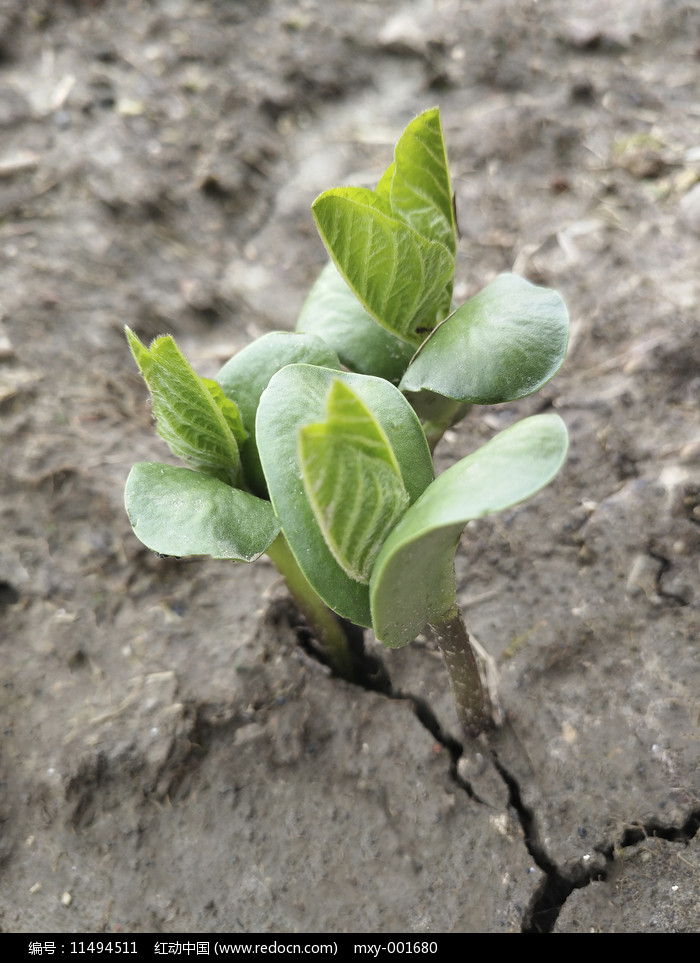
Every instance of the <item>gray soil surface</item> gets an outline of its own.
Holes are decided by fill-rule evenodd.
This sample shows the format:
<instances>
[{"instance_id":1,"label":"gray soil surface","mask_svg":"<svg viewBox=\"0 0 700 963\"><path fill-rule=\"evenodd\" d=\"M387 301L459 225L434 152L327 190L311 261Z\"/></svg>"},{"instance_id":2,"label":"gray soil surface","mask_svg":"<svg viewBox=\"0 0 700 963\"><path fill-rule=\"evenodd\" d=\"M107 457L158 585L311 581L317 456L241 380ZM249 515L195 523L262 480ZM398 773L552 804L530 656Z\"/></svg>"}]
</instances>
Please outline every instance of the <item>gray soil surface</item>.
<instances>
[{"instance_id":1,"label":"gray soil surface","mask_svg":"<svg viewBox=\"0 0 700 963\"><path fill-rule=\"evenodd\" d=\"M695 0L381 0L72 0L0 0L0 415L2 535L0 546L0 927L7 932L675 932L700 930L700 418L700 4ZM292 329L306 291L326 259L308 208L319 191L344 183L375 184L405 123L434 104L442 111L461 227L457 295L461 301L507 269L560 290L570 308L573 338L565 367L541 393L514 405L476 409L437 449L440 469L524 415L553 406L570 428L571 454L555 484L518 509L468 526L457 557L460 596L471 631L498 660L507 722L491 739L468 743L459 732L441 660L425 639L394 653L366 643L384 661L392 691L381 693L335 679L299 645L285 591L271 565L155 558L133 537L122 503L123 483L133 461L167 459L122 331L127 323L144 339L171 332L200 373L211 376L236 351L269 329Z\"/></svg>"}]
</instances>

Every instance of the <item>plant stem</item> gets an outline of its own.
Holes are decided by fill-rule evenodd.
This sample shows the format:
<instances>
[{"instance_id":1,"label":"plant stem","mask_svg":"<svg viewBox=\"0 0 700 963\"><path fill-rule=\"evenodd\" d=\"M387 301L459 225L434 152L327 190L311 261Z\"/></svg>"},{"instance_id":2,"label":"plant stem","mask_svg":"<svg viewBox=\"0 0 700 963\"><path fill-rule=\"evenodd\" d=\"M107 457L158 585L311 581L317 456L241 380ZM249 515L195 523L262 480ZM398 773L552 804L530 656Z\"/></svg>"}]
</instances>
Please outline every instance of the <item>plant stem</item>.
<instances>
[{"instance_id":1,"label":"plant stem","mask_svg":"<svg viewBox=\"0 0 700 963\"><path fill-rule=\"evenodd\" d=\"M432 637L441 650L447 669L460 721L467 736L472 738L499 723L502 718L494 685L489 676L489 668L485 660L485 653L479 653L473 645L459 609L456 603L440 620L429 624L428 628Z\"/></svg>"},{"instance_id":2,"label":"plant stem","mask_svg":"<svg viewBox=\"0 0 700 963\"><path fill-rule=\"evenodd\" d=\"M325 652L330 666L335 673L349 681L354 681L356 675L354 662L347 638L339 618L323 601L309 583L299 566L284 536L281 532L267 550L267 554L283 577L290 592L318 642Z\"/></svg>"},{"instance_id":3,"label":"plant stem","mask_svg":"<svg viewBox=\"0 0 700 963\"><path fill-rule=\"evenodd\" d=\"M404 392L405 396L414 409L421 422L431 453L433 453L436 446L448 428L462 420L471 408L470 404L459 402L430 391L425 390L420 392Z\"/></svg>"}]
</instances>

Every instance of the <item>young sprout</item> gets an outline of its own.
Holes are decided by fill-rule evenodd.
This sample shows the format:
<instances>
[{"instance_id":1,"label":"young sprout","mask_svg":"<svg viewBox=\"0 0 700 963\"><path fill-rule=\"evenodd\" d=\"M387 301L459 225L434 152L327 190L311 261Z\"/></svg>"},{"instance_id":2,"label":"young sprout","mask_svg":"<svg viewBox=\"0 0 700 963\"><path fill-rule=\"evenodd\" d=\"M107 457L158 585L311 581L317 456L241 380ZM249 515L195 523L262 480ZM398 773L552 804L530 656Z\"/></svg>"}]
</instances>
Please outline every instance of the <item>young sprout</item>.
<instances>
[{"instance_id":1,"label":"young sprout","mask_svg":"<svg viewBox=\"0 0 700 963\"><path fill-rule=\"evenodd\" d=\"M422 632L429 633L443 653L460 720L467 736L477 735L499 719L499 709L483 658L470 639L457 604L454 556L466 523L518 504L552 481L567 454L568 436L562 420L552 412L522 419L435 478L431 453L446 430L463 418L472 406L510 402L539 390L562 366L568 342L568 314L558 293L504 273L459 307L452 302L457 246L452 192L438 109L422 113L406 128L376 189L345 187L324 192L312 205L314 218L330 257L303 306L295 331L266 334L233 357L212 381L197 376L170 337L159 338L148 348L127 328L131 350L151 392L158 432L189 468L149 463L135 464L126 484L126 506L135 533L152 551L175 555L204 555L248 562L266 553L278 568L334 671L349 679L358 671L343 620L371 630L389 648L404 646Z\"/></svg>"}]
</instances>

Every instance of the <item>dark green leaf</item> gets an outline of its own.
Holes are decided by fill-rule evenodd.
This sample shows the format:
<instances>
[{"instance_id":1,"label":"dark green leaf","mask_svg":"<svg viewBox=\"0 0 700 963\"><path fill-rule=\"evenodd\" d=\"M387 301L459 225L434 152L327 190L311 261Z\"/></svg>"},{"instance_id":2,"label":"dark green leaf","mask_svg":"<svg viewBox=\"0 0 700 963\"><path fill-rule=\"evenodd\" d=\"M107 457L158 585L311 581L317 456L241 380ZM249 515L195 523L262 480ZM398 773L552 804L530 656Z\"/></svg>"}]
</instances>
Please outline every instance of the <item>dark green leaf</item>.
<instances>
[{"instance_id":1,"label":"dark green leaf","mask_svg":"<svg viewBox=\"0 0 700 963\"><path fill-rule=\"evenodd\" d=\"M130 472L125 489L125 506L136 536L150 549L160 554L177 556L208 555L216 558L250 562L264 553L280 531L271 503L236 489L212 477L193 470L155 463L136 463Z\"/></svg>"},{"instance_id":2,"label":"dark green leaf","mask_svg":"<svg viewBox=\"0 0 700 963\"><path fill-rule=\"evenodd\" d=\"M517 399L533 393L553 377L563 362L567 350L569 321L566 307L556 291L534 285L515 275L502 274L475 296L454 311L432 334L422 346L403 376L400 387L405 392L431 391L461 402L481 404L494 404Z\"/></svg>"},{"instance_id":3,"label":"dark green leaf","mask_svg":"<svg viewBox=\"0 0 700 963\"><path fill-rule=\"evenodd\" d=\"M373 568L370 584L372 623L377 638L388 646L397 647L409 643L431 621L437 621L451 608L455 599L454 553L462 531L470 520L501 511L529 497L546 485L556 475L566 455L568 440L565 424L556 414L542 414L525 419L502 432L482 447L441 474L405 513L385 542Z\"/></svg>"},{"instance_id":4,"label":"dark green leaf","mask_svg":"<svg viewBox=\"0 0 700 963\"><path fill-rule=\"evenodd\" d=\"M265 497L267 491L258 453L255 432L255 420L260 396L273 375L288 364L305 363L340 369L340 362L332 347L313 334L294 334L287 332L275 331L262 336L232 357L219 371L217 379L227 397L235 401L239 408L248 439L242 447L241 454L246 482L255 493Z\"/></svg>"}]
</instances>

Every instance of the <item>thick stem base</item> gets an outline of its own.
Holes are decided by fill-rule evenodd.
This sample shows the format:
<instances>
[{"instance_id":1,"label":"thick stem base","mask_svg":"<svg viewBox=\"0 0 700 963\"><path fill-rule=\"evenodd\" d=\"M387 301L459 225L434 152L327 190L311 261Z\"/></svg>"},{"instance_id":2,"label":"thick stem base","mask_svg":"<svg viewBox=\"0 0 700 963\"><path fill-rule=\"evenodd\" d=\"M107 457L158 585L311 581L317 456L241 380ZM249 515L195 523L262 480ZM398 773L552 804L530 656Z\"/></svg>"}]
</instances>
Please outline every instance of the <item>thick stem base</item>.
<instances>
[{"instance_id":1,"label":"thick stem base","mask_svg":"<svg viewBox=\"0 0 700 963\"><path fill-rule=\"evenodd\" d=\"M356 667L347 636L337 615L327 606L310 585L297 563L284 537L281 533L268 548L267 553L284 579L288 589L326 656L327 661L334 673L349 681L355 681Z\"/></svg>"}]
</instances>

